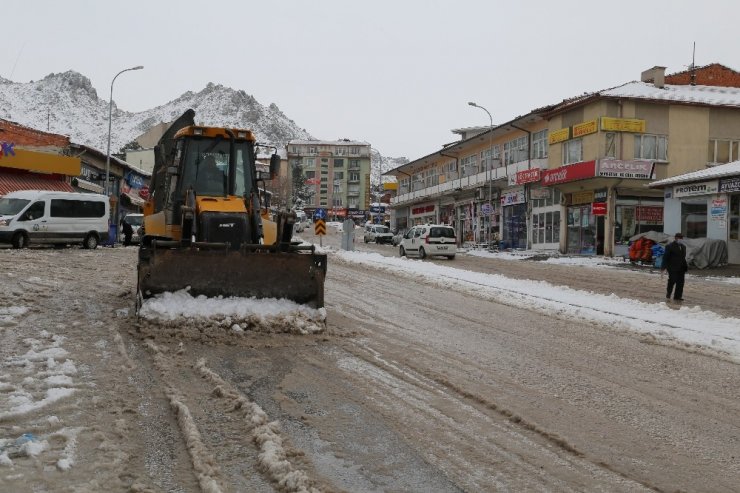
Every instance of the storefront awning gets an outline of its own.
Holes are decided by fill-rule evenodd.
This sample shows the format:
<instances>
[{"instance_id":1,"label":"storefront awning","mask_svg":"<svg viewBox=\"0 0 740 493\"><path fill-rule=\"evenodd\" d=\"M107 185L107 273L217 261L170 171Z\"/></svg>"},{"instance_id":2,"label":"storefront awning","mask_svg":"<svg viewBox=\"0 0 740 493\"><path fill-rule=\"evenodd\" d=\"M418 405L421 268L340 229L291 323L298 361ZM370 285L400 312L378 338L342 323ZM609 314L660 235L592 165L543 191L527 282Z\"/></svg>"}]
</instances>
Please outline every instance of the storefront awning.
<instances>
[{"instance_id":1,"label":"storefront awning","mask_svg":"<svg viewBox=\"0 0 740 493\"><path fill-rule=\"evenodd\" d=\"M51 191L74 192L74 188L68 183L64 181L47 178L43 176L28 174L7 174L0 172L0 196L3 196L11 192L25 190L46 190Z\"/></svg>"},{"instance_id":2,"label":"storefront awning","mask_svg":"<svg viewBox=\"0 0 740 493\"><path fill-rule=\"evenodd\" d=\"M129 193L123 192L120 196L125 197L131 202L132 205L139 207L143 207L145 203L145 200L131 193Z\"/></svg>"}]
</instances>

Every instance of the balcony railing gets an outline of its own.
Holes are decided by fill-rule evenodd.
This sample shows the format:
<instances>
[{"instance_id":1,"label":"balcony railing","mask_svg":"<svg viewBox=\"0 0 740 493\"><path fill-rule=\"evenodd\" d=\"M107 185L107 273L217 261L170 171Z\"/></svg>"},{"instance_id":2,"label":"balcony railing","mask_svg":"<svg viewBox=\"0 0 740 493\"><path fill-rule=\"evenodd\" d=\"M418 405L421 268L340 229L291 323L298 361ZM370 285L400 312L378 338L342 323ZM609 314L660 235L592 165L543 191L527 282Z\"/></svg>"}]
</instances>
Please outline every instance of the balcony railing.
<instances>
[{"instance_id":1,"label":"balcony railing","mask_svg":"<svg viewBox=\"0 0 740 493\"><path fill-rule=\"evenodd\" d=\"M488 183L489 177L494 181L507 179L507 168L503 166L489 171L485 171L464 177L448 181L444 183L399 195L391 199L391 205L408 203L420 199L442 196L451 194L454 190L468 190L480 187ZM526 161L512 164L508 166L508 174L514 176L516 172L524 170L528 168L528 164L533 168L547 169L547 158L542 159L533 159L530 164Z\"/></svg>"}]
</instances>

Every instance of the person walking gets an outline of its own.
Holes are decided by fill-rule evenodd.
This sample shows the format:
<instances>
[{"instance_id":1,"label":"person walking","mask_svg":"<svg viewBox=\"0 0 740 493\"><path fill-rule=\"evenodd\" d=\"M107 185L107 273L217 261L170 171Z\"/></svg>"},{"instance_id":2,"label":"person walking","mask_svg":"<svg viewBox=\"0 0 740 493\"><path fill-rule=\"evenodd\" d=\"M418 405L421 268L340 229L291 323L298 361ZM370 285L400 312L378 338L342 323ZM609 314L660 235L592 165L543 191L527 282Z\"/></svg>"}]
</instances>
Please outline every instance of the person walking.
<instances>
[{"instance_id":1,"label":"person walking","mask_svg":"<svg viewBox=\"0 0 740 493\"><path fill-rule=\"evenodd\" d=\"M122 230L124 237L124 246L130 246L132 238L133 233L133 229L132 225L127 222L126 220L122 220Z\"/></svg>"},{"instance_id":2,"label":"person walking","mask_svg":"<svg viewBox=\"0 0 740 493\"><path fill-rule=\"evenodd\" d=\"M674 241L668 244L665 249L661 271L661 276L667 269L668 275L666 298L670 300L672 293L674 301L683 301L683 291L685 279L685 274L688 269L686 258L686 246L682 243L683 236L680 232L675 234Z\"/></svg>"}]
</instances>

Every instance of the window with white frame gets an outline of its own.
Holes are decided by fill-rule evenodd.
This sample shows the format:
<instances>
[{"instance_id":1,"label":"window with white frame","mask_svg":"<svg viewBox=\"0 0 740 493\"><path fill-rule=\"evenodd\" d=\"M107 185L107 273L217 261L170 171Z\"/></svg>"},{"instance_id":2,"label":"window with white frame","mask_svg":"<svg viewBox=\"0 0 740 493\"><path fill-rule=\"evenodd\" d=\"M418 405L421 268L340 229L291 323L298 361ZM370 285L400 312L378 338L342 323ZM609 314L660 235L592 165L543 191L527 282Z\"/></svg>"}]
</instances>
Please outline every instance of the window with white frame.
<instances>
[{"instance_id":1,"label":"window with white frame","mask_svg":"<svg viewBox=\"0 0 740 493\"><path fill-rule=\"evenodd\" d=\"M548 155L548 150L549 146L548 141L548 129L545 129L538 132L532 133L532 158L537 159L546 158Z\"/></svg>"},{"instance_id":2,"label":"window with white frame","mask_svg":"<svg viewBox=\"0 0 740 493\"><path fill-rule=\"evenodd\" d=\"M359 169L360 167L360 160L358 159L350 159L349 162L349 169Z\"/></svg>"},{"instance_id":3,"label":"window with white frame","mask_svg":"<svg viewBox=\"0 0 740 493\"><path fill-rule=\"evenodd\" d=\"M309 146L308 149L308 154L317 154L317 147L315 146Z\"/></svg>"},{"instance_id":4,"label":"window with white frame","mask_svg":"<svg viewBox=\"0 0 740 493\"><path fill-rule=\"evenodd\" d=\"M635 159L650 159L666 161L667 159L667 136L655 135L639 134L634 136L634 155Z\"/></svg>"},{"instance_id":5,"label":"window with white frame","mask_svg":"<svg viewBox=\"0 0 740 493\"><path fill-rule=\"evenodd\" d=\"M352 148L351 146L349 151L351 155L359 155L360 153L359 147L355 147L353 146Z\"/></svg>"},{"instance_id":6,"label":"window with white frame","mask_svg":"<svg viewBox=\"0 0 740 493\"><path fill-rule=\"evenodd\" d=\"M472 155L461 159L460 161L462 176L467 176L472 175L477 173L477 165L478 155Z\"/></svg>"},{"instance_id":7,"label":"window with white frame","mask_svg":"<svg viewBox=\"0 0 740 493\"><path fill-rule=\"evenodd\" d=\"M426 188L434 186L439 184L439 177L436 168L431 168L422 172L423 180Z\"/></svg>"},{"instance_id":8,"label":"window with white frame","mask_svg":"<svg viewBox=\"0 0 740 493\"><path fill-rule=\"evenodd\" d=\"M583 161L583 156L582 139L574 139L564 142L562 145L562 164L571 164Z\"/></svg>"},{"instance_id":9,"label":"window with white frame","mask_svg":"<svg viewBox=\"0 0 740 493\"><path fill-rule=\"evenodd\" d=\"M504 143L504 163L507 165L526 160L527 158L527 137L523 136Z\"/></svg>"},{"instance_id":10,"label":"window with white frame","mask_svg":"<svg viewBox=\"0 0 740 493\"><path fill-rule=\"evenodd\" d=\"M360 179L360 173L351 171L350 173L349 171L349 176L348 180L351 181L359 181Z\"/></svg>"},{"instance_id":11,"label":"window with white frame","mask_svg":"<svg viewBox=\"0 0 740 493\"><path fill-rule=\"evenodd\" d=\"M708 163L727 163L740 160L739 149L740 140L718 139L709 139L708 158Z\"/></svg>"},{"instance_id":12,"label":"window with white frame","mask_svg":"<svg viewBox=\"0 0 740 493\"><path fill-rule=\"evenodd\" d=\"M336 147L335 150L335 155L339 155L341 156L346 155L347 151L346 147Z\"/></svg>"},{"instance_id":13,"label":"window with white frame","mask_svg":"<svg viewBox=\"0 0 740 493\"><path fill-rule=\"evenodd\" d=\"M315 166L315 158L306 158L305 161L305 167L308 168L314 168Z\"/></svg>"},{"instance_id":14,"label":"window with white frame","mask_svg":"<svg viewBox=\"0 0 740 493\"><path fill-rule=\"evenodd\" d=\"M359 197L348 197L347 202L348 207L351 208L358 208L359 206Z\"/></svg>"},{"instance_id":15,"label":"window with white frame","mask_svg":"<svg viewBox=\"0 0 740 493\"><path fill-rule=\"evenodd\" d=\"M404 194L409 192L409 178L404 178L399 180L399 194Z\"/></svg>"},{"instance_id":16,"label":"window with white frame","mask_svg":"<svg viewBox=\"0 0 740 493\"><path fill-rule=\"evenodd\" d=\"M412 191L416 191L420 190L424 188L424 178L421 173L414 173L412 176Z\"/></svg>"}]
</instances>

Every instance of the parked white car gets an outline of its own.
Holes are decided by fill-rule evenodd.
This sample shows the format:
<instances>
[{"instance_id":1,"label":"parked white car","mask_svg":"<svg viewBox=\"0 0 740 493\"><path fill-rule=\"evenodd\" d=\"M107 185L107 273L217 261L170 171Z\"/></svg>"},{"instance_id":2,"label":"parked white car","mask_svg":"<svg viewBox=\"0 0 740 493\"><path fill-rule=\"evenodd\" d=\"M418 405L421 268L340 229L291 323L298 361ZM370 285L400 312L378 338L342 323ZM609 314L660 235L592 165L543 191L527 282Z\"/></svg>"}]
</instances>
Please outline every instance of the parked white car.
<instances>
[{"instance_id":1,"label":"parked white car","mask_svg":"<svg viewBox=\"0 0 740 493\"><path fill-rule=\"evenodd\" d=\"M451 226L443 225L420 225L415 226L408 230L401 240L399 248L399 252L401 256L417 256L422 259L428 256L443 256L454 260L457 248L457 240L454 230Z\"/></svg>"},{"instance_id":2,"label":"parked white car","mask_svg":"<svg viewBox=\"0 0 740 493\"><path fill-rule=\"evenodd\" d=\"M364 233L364 243L373 242L378 244L385 243L392 243L393 235L388 227L383 225L366 225Z\"/></svg>"}]
</instances>

